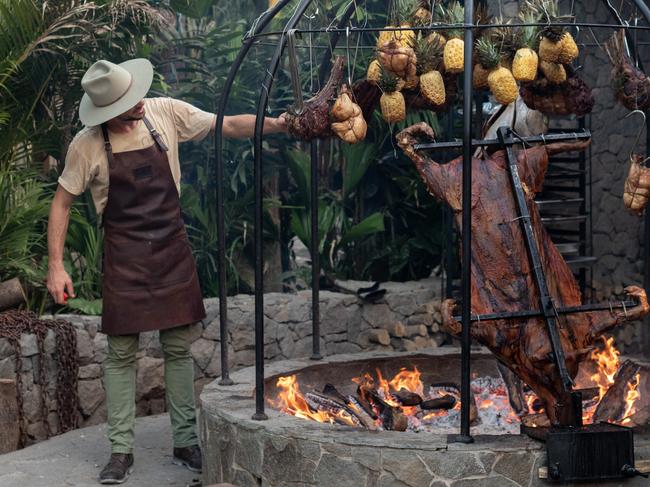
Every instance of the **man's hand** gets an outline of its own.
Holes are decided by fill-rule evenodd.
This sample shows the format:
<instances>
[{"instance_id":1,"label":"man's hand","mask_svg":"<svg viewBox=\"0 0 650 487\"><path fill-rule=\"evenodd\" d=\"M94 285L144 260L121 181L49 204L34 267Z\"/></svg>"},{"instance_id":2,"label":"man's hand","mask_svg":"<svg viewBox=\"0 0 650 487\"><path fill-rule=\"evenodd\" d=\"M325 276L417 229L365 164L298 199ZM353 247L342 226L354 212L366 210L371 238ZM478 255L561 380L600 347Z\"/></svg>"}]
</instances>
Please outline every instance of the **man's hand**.
<instances>
[{"instance_id":1,"label":"man's hand","mask_svg":"<svg viewBox=\"0 0 650 487\"><path fill-rule=\"evenodd\" d=\"M277 127L277 131L283 133L287 133L288 131L287 123L286 118L286 113L282 113L275 121Z\"/></svg>"},{"instance_id":2,"label":"man's hand","mask_svg":"<svg viewBox=\"0 0 650 487\"><path fill-rule=\"evenodd\" d=\"M65 270L62 264L57 265L52 265L48 267L48 272L46 281L48 290L57 304L66 304L68 296L73 298L75 297L73 285L72 281L69 275Z\"/></svg>"}]
</instances>

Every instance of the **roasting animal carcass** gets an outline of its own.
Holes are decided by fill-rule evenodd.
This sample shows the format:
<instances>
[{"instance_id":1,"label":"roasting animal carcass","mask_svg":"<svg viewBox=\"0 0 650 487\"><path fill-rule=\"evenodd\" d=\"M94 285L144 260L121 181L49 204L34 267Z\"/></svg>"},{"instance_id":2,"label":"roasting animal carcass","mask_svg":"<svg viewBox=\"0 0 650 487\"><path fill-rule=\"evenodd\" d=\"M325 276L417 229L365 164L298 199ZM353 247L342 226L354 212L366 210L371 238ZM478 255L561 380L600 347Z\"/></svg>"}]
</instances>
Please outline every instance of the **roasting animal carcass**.
<instances>
[{"instance_id":1,"label":"roasting animal carcass","mask_svg":"<svg viewBox=\"0 0 650 487\"><path fill-rule=\"evenodd\" d=\"M618 99L624 106L630 110L645 110L650 108L650 79L639 69L634 65L629 56L626 48L625 39L625 31L622 29L612 35L605 46L605 50L613 66L612 73L612 86Z\"/></svg>"},{"instance_id":2,"label":"roasting animal carcass","mask_svg":"<svg viewBox=\"0 0 650 487\"><path fill-rule=\"evenodd\" d=\"M644 166L645 161L643 156L633 153L630 157L630 165L628 174L624 186L624 194L623 196L624 204L628 210L638 215L642 214L647 204L650 197L650 168Z\"/></svg>"},{"instance_id":3,"label":"roasting animal carcass","mask_svg":"<svg viewBox=\"0 0 650 487\"><path fill-rule=\"evenodd\" d=\"M474 158L472 162L472 235L471 310L473 315L540 309L539 294L530 262L509 177L506 153L502 150L481 158ZM489 349L518 376L531 387L543 402L551 424L572 424L570 398L563 386L559 372L554 360L547 326L543 316L526 319L482 320L471 324L471 336ZM571 271L543 227L534 199L535 193L541 190L550 155L584 149L589 142L561 142L520 150L517 155L518 167L531 217L531 223L551 296L556 307L570 307L582 305L580 291ZM625 310L585 312L563 315L557 320L560 338L570 376L575 377L580 363L590 352L595 341L602 333L627 320L635 320L645 315L649 310L644 290L631 285L625 291L638 299L638 305ZM431 194L452 207L459 227L462 219L462 157L443 165L414 150L414 143L433 140L434 132L428 125L422 123L407 128L397 136L398 144L413 161ZM454 319L455 301L448 300L443 303L443 324L453 334L461 334L461 324Z\"/></svg>"}]
</instances>

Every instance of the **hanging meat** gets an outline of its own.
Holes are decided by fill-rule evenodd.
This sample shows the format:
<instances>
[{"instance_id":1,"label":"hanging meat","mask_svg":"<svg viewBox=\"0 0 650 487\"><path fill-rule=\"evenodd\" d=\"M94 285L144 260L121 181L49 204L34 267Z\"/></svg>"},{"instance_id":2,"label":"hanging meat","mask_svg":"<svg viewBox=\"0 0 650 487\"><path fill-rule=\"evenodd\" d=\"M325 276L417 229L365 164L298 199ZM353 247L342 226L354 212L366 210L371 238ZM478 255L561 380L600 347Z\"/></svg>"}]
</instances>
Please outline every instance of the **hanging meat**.
<instances>
[{"instance_id":1,"label":"hanging meat","mask_svg":"<svg viewBox=\"0 0 650 487\"><path fill-rule=\"evenodd\" d=\"M630 110L645 110L650 108L650 79L639 69L634 65L630 58L627 50L624 30L621 29L612 35L606 44L605 50L613 66L612 73L612 86L616 94L617 98L624 106Z\"/></svg>"},{"instance_id":2,"label":"hanging meat","mask_svg":"<svg viewBox=\"0 0 650 487\"><path fill-rule=\"evenodd\" d=\"M625 207L633 213L638 215L642 215L650 197L650 168L645 166L646 158L638 154L631 154L630 159L630 165L628 175L625 181L623 198Z\"/></svg>"},{"instance_id":3,"label":"hanging meat","mask_svg":"<svg viewBox=\"0 0 650 487\"><path fill-rule=\"evenodd\" d=\"M293 107L287 108L286 120L289 133L298 139L307 141L318 138L326 138L332 135L331 129L330 110L337 96L337 91L342 79L344 60L344 56L338 56L335 61L333 66L327 83L315 96L304 102L302 108L299 112Z\"/></svg>"},{"instance_id":4,"label":"hanging meat","mask_svg":"<svg viewBox=\"0 0 650 487\"><path fill-rule=\"evenodd\" d=\"M472 160L472 233L471 310L473 315L480 314L539 310L539 298L510 182L506 154L502 150ZM472 323L471 332L473 339L486 346L519 377L530 386L542 401L551 424L572 424L570 398L562 383L559 371L554 361L546 322L542 316L528 319L483 320ZM534 199L535 193L541 190L550 155L571 151L583 150L589 143L583 142L561 142L520 150L517 155L518 167L531 217L532 226L550 294L556 307L570 307L582 305L580 291L571 271L543 227ZM584 312L562 315L557 319L561 344L566 357L566 366L572 379L577 374L579 363L588 356L596 339L603 333L627 320L637 320L649 311L644 290L630 285L625 292L638 299L638 305L626 309ZM427 125L422 123L407 128L397 136L398 144L413 161L431 194L450 205L454 212L459 228L462 218L462 157L443 165L415 150L414 143L434 140L434 131ZM443 324L452 334L461 334L461 324L454 319L455 301L447 300L443 305Z\"/></svg>"}]
</instances>

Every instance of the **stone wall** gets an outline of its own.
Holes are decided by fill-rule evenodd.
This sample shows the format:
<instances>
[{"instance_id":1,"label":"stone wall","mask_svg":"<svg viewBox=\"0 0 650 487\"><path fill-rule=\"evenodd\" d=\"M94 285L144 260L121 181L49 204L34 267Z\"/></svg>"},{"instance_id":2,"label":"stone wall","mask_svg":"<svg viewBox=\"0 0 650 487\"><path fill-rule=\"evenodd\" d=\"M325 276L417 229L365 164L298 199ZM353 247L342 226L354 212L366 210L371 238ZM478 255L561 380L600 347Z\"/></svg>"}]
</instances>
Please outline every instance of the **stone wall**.
<instances>
[{"instance_id":1,"label":"stone wall","mask_svg":"<svg viewBox=\"0 0 650 487\"><path fill-rule=\"evenodd\" d=\"M389 350L408 351L434 348L442 344L446 337L439 329L440 282L436 278L408 283L387 283L381 286L388 291L383 299L373 304L362 301L354 295L326 292L320 293L321 325L321 353L325 355L371 350ZM311 354L312 341L311 324L311 291L305 291L294 294L271 293L265 295L265 355L267 360L307 357ZM81 426L97 424L106 421L105 395L102 377L108 337L99 331L100 318L75 315L58 315L73 324L76 330L79 356L79 392ZM159 414L165 410L163 371L163 358L157 332L141 333L137 361L137 415ZM207 314L205 321L193 325L193 340L191 351L195 366L195 387L197 396L205 384L221 374L219 319L219 299L209 299L205 301ZM233 370L254 364L254 301L251 295L239 295L228 299L229 343L229 365ZM24 335L21 340L22 350L22 365L21 374L24 387L23 401L30 439L33 443L45 437L44 423L41 414L40 385L37 372L39 357L35 335ZM49 420L53 431L58 431L55 399L56 377L56 345L53 332L49 332L45 344L45 363L47 382ZM0 378L14 378L15 360L13 348L5 339L0 339Z\"/></svg>"}]
</instances>

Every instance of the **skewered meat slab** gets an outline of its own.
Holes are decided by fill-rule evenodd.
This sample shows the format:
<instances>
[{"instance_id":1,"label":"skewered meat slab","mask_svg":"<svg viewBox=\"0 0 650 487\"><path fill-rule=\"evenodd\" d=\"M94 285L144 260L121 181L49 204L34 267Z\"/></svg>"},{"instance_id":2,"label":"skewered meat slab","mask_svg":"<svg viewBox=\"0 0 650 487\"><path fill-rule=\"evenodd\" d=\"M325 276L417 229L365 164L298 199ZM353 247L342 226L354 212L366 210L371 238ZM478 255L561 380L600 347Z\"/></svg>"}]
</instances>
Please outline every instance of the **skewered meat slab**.
<instances>
[{"instance_id":1,"label":"skewered meat slab","mask_svg":"<svg viewBox=\"0 0 650 487\"><path fill-rule=\"evenodd\" d=\"M471 294L472 314L499 313L539 309L539 295L519 219L510 181L505 150L472 160L472 249ZM542 400L552 425L572 424L570 397L563 387L559 371L554 361L546 321L541 316L535 318L487 320L472 323L471 336L489 349L518 376L528 384ZM580 291L571 271L543 227L534 199L535 193L541 190L547 168L549 155L584 149L590 141L561 142L520 150L517 155L518 167L531 217L531 221L549 291L556 307L581 306ZM568 371L572 379L577 374L579 364L589 353L595 340L603 333L627 320L635 320L645 315L649 310L644 290L631 285L625 291L638 299L638 305L628 309L584 312L559 316L558 329ZM415 143L433 141L434 131L424 122L407 128L397 136L398 144L412 160L432 195L453 208L459 229L462 218L462 156L444 165L413 149ZM443 305L443 324L453 334L460 335L462 325L453 318L455 302L447 299Z\"/></svg>"}]
</instances>

